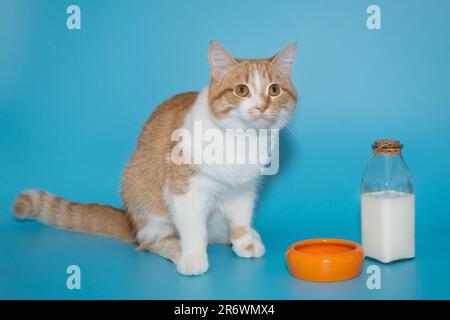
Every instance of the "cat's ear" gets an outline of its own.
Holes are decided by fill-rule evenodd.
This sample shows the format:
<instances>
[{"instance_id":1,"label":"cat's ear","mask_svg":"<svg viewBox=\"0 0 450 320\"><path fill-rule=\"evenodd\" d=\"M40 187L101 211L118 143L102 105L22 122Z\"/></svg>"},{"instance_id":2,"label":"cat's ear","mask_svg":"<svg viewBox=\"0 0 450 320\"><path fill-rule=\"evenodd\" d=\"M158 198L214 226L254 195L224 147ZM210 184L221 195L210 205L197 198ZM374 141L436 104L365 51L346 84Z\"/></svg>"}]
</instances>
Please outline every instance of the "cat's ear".
<instances>
[{"instance_id":1,"label":"cat's ear","mask_svg":"<svg viewBox=\"0 0 450 320\"><path fill-rule=\"evenodd\" d=\"M290 77L292 69L293 64L294 64L297 46L297 42L292 42L294 43L291 43L272 58L271 61L272 65L276 66L279 70L283 72L286 77Z\"/></svg>"},{"instance_id":2,"label":"cat's ear","mask_svg":"<svg viewBox=\"0 0 450 320\"><path fill-rule=\"evenodd\" d=\"M227 50L217 41L212 40L214 41L210 41L208 51L208 58L211 70L211 77L216 80L222 80L230 69L234 66L237 62Z\"/></svg>"}]
</instances>

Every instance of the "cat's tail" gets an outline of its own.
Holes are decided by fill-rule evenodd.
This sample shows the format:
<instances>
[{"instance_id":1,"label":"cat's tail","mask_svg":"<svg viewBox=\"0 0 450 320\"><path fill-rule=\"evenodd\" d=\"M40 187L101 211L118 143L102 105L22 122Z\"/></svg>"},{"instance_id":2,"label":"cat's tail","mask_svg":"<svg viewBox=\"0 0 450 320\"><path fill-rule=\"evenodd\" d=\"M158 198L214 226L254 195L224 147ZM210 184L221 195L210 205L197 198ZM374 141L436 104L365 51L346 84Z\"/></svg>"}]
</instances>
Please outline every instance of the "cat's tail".
<instances>
[{"instance_id":1,"label":"cat's tail","mask_svg":"<svg viewBox=\"0 0 450 320\"><path fill-rule=\"evenodd\" d=\"M125 211L109 206L94 204L84 204L72 202L44 191L30 190L19 194L15 201L13 209L16 218L21 219L35 219L47 224L69 230L118 238L127 241L134 241L134 232L129 219Z\"/></svg>"}]
</instances>

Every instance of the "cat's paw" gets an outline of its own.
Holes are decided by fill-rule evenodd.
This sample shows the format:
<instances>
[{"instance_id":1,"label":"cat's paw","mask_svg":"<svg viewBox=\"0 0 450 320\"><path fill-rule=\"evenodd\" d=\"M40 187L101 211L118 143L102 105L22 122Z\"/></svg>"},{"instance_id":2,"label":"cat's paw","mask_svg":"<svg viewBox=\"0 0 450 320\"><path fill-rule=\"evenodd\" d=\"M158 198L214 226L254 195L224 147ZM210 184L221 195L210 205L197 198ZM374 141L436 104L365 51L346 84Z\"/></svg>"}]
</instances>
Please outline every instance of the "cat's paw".
<instances>
[{"instance_id":1,"label":"cat's paw","mask_svg":"<svg viewBox=\"0 0 450 320\"><path fill-rule=\"evenodd\" d=\"M181 274L189 276L195 275L199 275L204 273L208 270L209 266L208 258L206 254L202 255L183 254L178 260L176 265L177 271Z\"/></svg>"},{"instance_id":2,"label":"cat's paw","mask_svg":"<svg viewBox=\"0 0 450 320\"><path fill-rule=\"evenodd\" d=\"M258 258L263 256L265 252L265 248L258 233L252 229L251 232L233 242L232 248L236 255L240 257L247 258Z\"/></svg>"}]
</instances>

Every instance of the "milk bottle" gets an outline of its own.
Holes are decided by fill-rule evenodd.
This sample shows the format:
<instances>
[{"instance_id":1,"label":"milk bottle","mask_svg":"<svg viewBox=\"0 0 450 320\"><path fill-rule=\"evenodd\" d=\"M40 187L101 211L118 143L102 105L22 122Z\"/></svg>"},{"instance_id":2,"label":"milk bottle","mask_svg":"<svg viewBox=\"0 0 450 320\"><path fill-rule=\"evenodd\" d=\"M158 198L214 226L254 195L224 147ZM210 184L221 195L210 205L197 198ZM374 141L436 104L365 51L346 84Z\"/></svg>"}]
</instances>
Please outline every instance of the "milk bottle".
<instances>
[{"instance_id":1,"label":"milk bottle","mask_svg":"<svg viewBox=\"0 0 450 320\"><path fill-rule=\"evenodd\" d=\"M401 259L411 258L415 257L415 201L413 181L411 173L401 155L402 146L398 140L377 140L372 147L373 155L369 162L363 177L361 187L361 201L362 245L367 256L386 263Z\"/></svg>"}]
</instances>

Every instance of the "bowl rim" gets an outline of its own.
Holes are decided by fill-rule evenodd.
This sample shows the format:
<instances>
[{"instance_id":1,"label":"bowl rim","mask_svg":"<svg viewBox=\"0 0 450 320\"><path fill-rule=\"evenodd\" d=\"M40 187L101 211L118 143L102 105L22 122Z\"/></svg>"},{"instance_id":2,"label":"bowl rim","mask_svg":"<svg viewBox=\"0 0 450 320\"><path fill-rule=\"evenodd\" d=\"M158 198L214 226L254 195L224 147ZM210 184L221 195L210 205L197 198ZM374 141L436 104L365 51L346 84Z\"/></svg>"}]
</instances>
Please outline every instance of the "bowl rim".
<instances>
[{"instance_id":1,"label":"bowl rim","mask_svg":"<svg viewBox=\"0 0 450 320\"><path fill-rule=\"evenodd\" d=\"M288 251L295 254L305 256L309 256L318 257L323 256L330 257L348 255L358 252L363 253L363 250L361 245L353 241L344 239L336 238L316 238L312 239L302 240L294 243L289 246ZM296 248L300 246L315 245L322 245L331 244L340 245L350 247L353 249L351 250L338 253L314 253L301 251Z\"/></svg>"}]
</instances>

